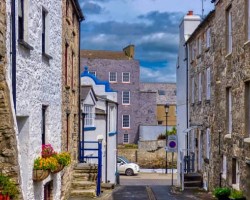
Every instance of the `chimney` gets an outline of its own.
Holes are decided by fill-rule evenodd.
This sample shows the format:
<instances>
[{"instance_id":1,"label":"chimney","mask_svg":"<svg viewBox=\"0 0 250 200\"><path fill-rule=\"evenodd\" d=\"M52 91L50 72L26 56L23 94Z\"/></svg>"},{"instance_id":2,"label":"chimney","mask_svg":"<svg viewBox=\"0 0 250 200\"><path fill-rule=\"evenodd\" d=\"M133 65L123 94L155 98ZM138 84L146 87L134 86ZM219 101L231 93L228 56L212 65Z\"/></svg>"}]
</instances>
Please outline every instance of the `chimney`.
<instances>
[{"instance_id":1,"label":"chimney","mask_svg":"<svg viewBox=\"0 0 250 200\"><path fill-rule=\"evenodd\" d=\"M125 55L129 57L129 59L133 59L134 57L134 45L128 45L127 47L123 48L123 53L124 51Z\"/></svg>"},{"instance_id":2,"label":"chimney","mask_svg":"<svg viewBox=\"0 0 250 200\"><path fill-rule=\"evenodd\" d=\"M187 15L190 16L194 15L193 14L193 11L189 10L191 11L188 11Z\"/></svg>"}]
</instances>

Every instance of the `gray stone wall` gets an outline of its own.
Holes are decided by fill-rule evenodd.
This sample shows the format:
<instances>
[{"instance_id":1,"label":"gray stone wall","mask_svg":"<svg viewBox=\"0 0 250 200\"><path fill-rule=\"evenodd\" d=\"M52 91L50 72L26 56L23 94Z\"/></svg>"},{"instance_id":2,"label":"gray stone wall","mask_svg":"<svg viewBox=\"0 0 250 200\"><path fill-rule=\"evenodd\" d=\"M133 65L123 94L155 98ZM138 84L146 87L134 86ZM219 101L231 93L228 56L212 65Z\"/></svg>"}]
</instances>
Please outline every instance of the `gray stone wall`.
<instances>
[{"instance_id":1,"label":"gray stone wall","mask_svg":"<svg viewBox=\"0 0 250 200\"><path fill-rule=\"evenodd\" d=\"M10 177L14 180L18 187L20 192L18 199L23 199L21 189L19 186L20 180L18 157L16 134L14 129L15 125L14 120L14 110L11 104L11 97L10 90L7 83L6 76L7 61L6 44L6 0L0 1L0 172Z\"/></svg>"}]
</instances>

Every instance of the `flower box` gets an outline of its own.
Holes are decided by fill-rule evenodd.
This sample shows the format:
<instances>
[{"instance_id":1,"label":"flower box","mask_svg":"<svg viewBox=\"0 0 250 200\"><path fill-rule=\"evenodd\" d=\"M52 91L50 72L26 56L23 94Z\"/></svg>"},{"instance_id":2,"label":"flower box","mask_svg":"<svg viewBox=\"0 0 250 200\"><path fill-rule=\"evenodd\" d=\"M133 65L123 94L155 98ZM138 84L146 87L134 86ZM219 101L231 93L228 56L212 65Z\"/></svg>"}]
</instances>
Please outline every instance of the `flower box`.
<instances>
[{"instance_id":1,"label":"flower box","mask_svg":"<svg viewBox=\"0 0 250 200\"><path fill-rule=\"evenodd\" d=\"M36 181L41 181L45 179L49 176L49 170L38 170L40 169L36 170L34 168L33 173L33 180Z\"/></svg>"},{"instance_id":2,"label":"flower box","mask_svg":"<svg viewBox=\"0 0 250 200\"><path fill-rule=\"evenodd\" d=\"M64 166L59 164L55 170L50 172L54 173L53 174L57 173L63 170Z\"/></svg>"}]
</instances>

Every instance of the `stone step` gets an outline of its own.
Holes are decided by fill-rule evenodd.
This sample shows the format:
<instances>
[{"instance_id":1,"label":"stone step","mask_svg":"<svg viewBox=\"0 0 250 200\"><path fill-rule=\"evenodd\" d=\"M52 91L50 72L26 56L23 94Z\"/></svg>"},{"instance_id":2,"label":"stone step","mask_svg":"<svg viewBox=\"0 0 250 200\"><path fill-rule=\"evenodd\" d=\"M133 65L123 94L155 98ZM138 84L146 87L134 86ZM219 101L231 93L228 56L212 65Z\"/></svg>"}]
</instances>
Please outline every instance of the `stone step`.
<instances>
[{"instance_id":1,"label":"stone step","mask_svg":"<svg viewBox=\"0 0 250 200\"><path fill-rule=\"evenodd\" d=\"M185 181L184 184L185 187L202 187L202 182L200 181Z\"/></svg>"},{"instance_id":2,"label":"stone step","mask_svg":"<svg viewBox=\"0 0 250 200\"><path fill-rule=\"evenodd\" d=\"M71 193L71 197L75 197L79 196L80 197L96 197L96 190L94 189L91 189L87 190L72 190Z\"/></svg>"},{"instance_id":3,"label":"stone step","mask_svg":"<svg viewBox=\"0 0 250 200\"><path fill-rule=\"evenodd\" d=\"M94 164L80 163L81 164L77 164L74 168L76 170L97 170L98 168L98 166Z\"/></svg>"},{"instance_id":4,"label":"stone step","mask_svg":"<svg viewBox=\"0 0 250 200\"><path fill-rule=\"evenodd\" d=\"M75 180L82 180L95 181L97 178L97 173L73 173L73 176Z\"/></svg>"},{"instance_id":5,"label":"stone step","mask_svg":"<svg viewBox=\"0 0 250 200\"><path fill-rule=\"evenodd\" d=\"M77 189L94 189L96 188L96 184L94 182L88 181L73 181L72 184L72 188Z\"/></svg>"}]
</instances>

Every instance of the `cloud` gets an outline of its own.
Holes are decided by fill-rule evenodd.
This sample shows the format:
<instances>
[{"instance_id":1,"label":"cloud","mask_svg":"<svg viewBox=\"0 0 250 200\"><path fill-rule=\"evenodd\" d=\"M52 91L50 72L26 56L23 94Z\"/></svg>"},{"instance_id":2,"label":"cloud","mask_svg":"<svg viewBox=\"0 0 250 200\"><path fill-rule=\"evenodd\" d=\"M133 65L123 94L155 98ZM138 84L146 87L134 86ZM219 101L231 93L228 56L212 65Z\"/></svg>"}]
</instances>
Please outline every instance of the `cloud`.
<instances>
[{"instance_id":1,"label":"cloud","mask_svg":"<svg viewBox=\"0 0 250 200\"><path fill-rule=\"evenodd\" d=\"M82 8L85 14L100 14L102 10L102 7L97 4L89 2L85 3L82 7Z\"/></svg>"}]
</instances>

